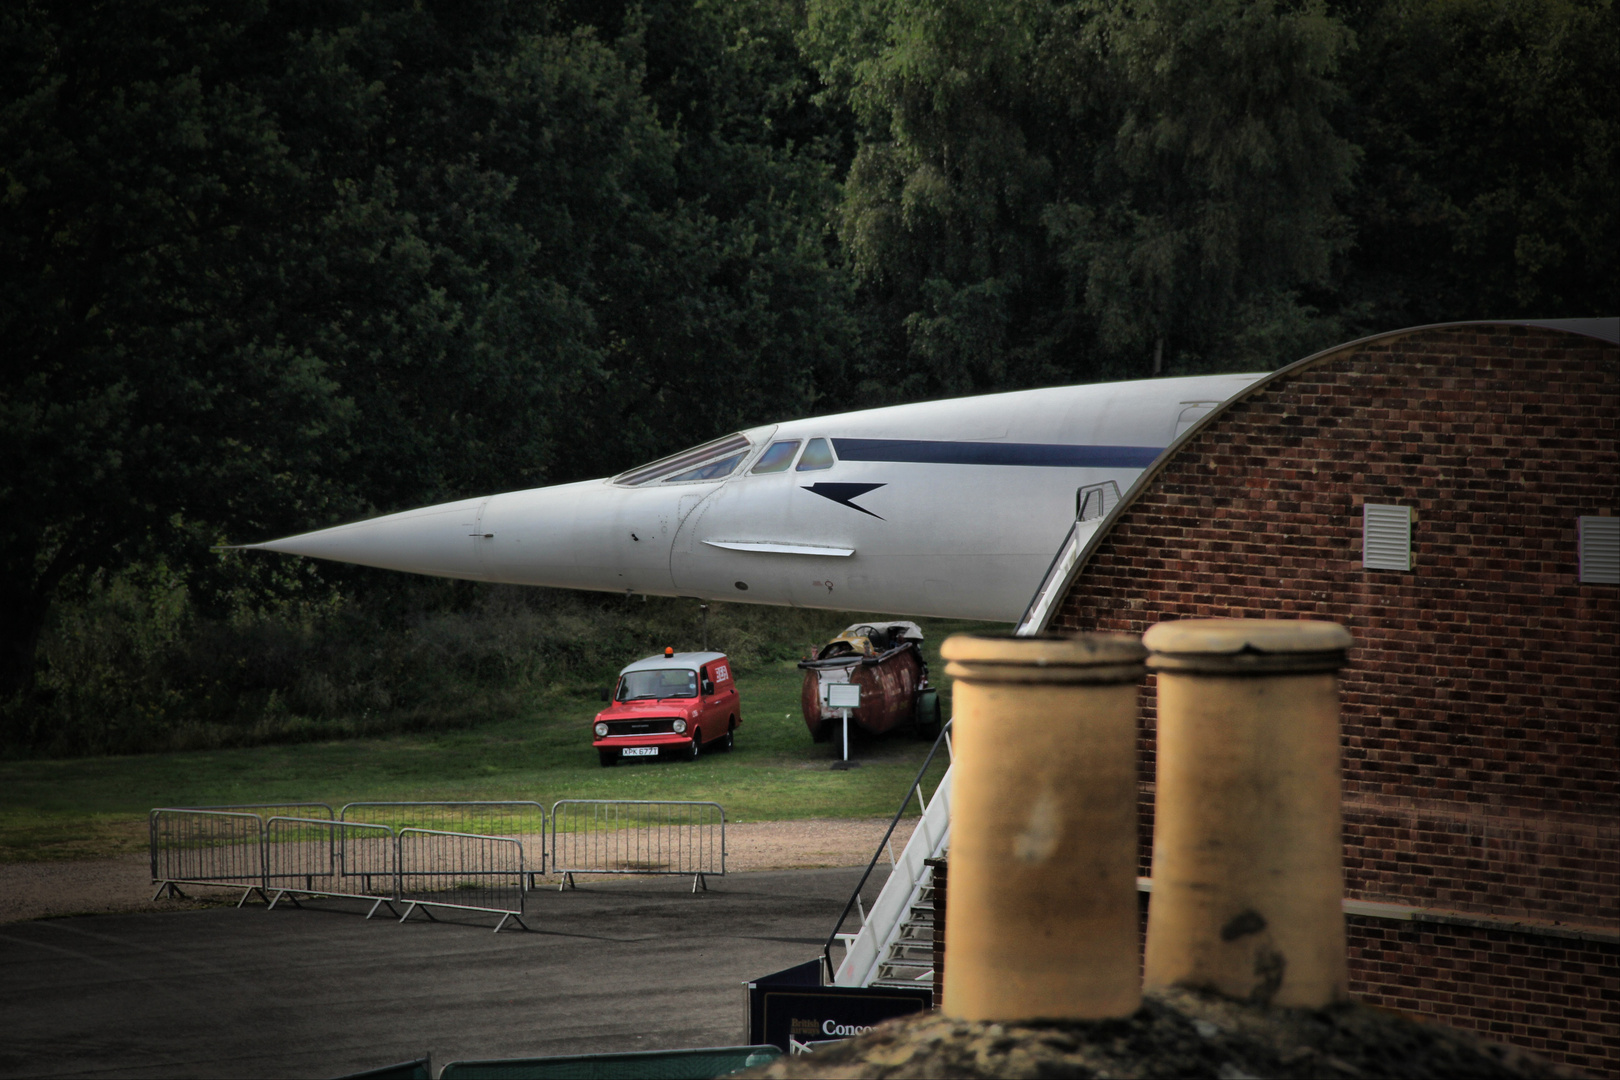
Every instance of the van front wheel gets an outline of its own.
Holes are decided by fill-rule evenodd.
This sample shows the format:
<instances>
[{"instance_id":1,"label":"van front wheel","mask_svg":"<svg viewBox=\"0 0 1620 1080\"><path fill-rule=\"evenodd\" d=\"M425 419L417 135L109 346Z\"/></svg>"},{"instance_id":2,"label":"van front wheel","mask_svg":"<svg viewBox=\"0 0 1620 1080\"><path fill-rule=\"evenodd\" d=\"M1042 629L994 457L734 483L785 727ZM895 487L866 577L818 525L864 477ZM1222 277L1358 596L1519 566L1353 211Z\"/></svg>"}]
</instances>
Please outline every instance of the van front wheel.
<instances>
[{"instance_id":1,"label":"van front wheel","mask_svg":"<svg viewBox=\"0 0 1620 1080\"><path fill-rule=\"evenodd\" d=\"M698 760L701 755L702 741L702 734L700 729L694 731L690 744L689 755L689 760L694 761Z\"/></svg>"}]
</instances>

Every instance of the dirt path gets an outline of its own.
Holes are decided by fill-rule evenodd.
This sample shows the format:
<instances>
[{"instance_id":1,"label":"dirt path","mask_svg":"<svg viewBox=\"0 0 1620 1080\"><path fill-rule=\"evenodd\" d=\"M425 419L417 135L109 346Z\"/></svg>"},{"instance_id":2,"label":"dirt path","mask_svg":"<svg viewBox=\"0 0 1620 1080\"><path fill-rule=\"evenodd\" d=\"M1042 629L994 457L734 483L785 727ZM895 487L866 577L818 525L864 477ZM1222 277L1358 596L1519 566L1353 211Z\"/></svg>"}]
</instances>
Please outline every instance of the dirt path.
<instances>
[{"instance_id":1,"label":"dirt path","mask_svg":"<svg viewBox=\"0 0 1620 1080\"><path fill-rule=\"evenodd\" d=\"M0 864L0 923L69 915L137 911L169 911L204 906L202 901L154 900L147 855L132 855L109 859ZM888 819L825 819L727 824L727 872L863 865L870 858L889 823ZM905 819L896 830L892 845L898 856L916 821ZM222 892L210 902L219 903Z\"/></svg>"}]
</instances>

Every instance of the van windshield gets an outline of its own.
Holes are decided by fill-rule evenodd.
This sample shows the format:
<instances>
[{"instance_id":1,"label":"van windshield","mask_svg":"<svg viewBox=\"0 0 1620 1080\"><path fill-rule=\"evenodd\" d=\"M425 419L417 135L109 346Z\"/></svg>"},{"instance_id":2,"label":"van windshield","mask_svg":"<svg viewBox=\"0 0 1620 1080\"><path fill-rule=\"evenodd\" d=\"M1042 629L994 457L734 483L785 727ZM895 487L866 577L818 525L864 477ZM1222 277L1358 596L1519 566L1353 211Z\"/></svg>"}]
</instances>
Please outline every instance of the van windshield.
<instances>
[{"instance_id":1,"label":"van windshield","mask_svg":"<svg viewBox=\"0 0 1620 1080\"><path fill-rule=\"evenodd\" d=\"M691 669L671 669L639 670L626 673L622 676L616 697L617 701L628 701L641 699L694 698L698 696L697 673Z\"/></svg>"}]
</instances>

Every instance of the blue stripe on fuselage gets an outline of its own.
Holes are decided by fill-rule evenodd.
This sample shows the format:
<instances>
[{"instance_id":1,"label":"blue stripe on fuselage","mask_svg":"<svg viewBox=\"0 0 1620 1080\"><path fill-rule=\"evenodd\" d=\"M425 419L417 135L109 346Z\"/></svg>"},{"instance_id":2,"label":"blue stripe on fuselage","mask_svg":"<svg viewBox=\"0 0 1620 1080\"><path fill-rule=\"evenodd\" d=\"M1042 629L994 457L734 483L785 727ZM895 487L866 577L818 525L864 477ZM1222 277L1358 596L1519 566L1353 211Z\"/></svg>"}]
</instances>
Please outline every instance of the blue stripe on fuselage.
<instances>
[{"instance_id":1,"label":"blue stripe on fuselage","mask_svg":"<svg viewBox=\"0 0 1620 1080\"><path fill-rule=\"evenodd\" d=\"M1110 468L1144 468L1159 456L1163 448L1143 447L876 439L835 438L833 442L839 460L1006 466Z\"/></svg>"}]
</instances>

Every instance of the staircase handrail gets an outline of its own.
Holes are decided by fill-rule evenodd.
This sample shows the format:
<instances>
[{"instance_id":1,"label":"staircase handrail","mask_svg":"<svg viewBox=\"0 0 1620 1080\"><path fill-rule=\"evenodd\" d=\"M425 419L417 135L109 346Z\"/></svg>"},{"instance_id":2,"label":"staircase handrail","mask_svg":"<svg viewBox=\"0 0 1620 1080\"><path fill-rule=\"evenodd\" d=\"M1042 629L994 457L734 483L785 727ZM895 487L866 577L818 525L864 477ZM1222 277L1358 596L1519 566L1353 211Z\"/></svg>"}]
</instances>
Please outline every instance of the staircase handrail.
<instances>
[{"instance_id":1,"label":"staircase handrail","mask_svg":"<svg viewBox=\"0 0 1620 1080\"><path fill-rule=\"evenodd\" d=\"M831 958L831 949L851 911L856 908L861 892L878 863L913 796L917 795L920 805L926 813L926 803L921 799L920 788L925 775L941 745L949 746L949 733L953 721L947 720L942 727L910 788L907 792L888 829L876 849L866 869L823 947L823 958L828 981L834 980L836 971Z\"/></svg>"}]
</instances>

